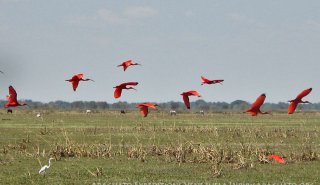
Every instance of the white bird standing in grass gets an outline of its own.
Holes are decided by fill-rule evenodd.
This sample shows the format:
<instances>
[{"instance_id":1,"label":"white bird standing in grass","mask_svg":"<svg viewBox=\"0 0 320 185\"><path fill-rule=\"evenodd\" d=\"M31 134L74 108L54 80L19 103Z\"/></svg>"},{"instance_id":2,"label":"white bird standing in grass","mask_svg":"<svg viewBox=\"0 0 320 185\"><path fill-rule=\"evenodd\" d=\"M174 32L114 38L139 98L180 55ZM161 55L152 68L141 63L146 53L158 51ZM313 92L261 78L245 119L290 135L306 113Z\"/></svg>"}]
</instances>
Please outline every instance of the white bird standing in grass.
<instances>
[{"instance_id":1,"label":"white bird standing in grass","mask_svg":"<svg viewBox=\"0 0 320 185\"><path fill-rule=\"evenodd\" d=\"M50 158L49 161L49 165L46 165L42 167L39 171L39 174L45 174L45 172L49 169L51 164L51 160L55 158Z\"/></svg>"}]
</instances>

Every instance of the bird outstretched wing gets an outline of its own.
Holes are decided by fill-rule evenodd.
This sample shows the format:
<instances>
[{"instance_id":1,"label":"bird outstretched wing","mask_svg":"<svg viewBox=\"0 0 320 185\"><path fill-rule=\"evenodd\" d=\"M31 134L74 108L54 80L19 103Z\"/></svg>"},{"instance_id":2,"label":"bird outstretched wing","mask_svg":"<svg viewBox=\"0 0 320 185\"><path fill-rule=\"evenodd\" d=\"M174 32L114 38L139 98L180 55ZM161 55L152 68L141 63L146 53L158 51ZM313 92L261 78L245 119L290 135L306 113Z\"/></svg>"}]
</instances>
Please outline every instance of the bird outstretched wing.
<instances>
[{"instance_id":1,"label":"bird outstretched wing","mask_svg":"<svg viewBox=\"0 0 320 185\"><path fill-rule=\"evenodd\" d=\"M183 99L184 103L188 110L189 108L190 110L190 104L189 97L187 95L183 95Z\"/></svg>"},{"instance_id":2,"label":"bird outstretched wing","mask_svg":"<svg viewBox=\"0 0 320 185\"><path fill-rule=\"evenodd\" d=\"M122 92L122 88L116 88L114 92L114 98L119 98L120 97Z\"/></svg>"},{"instance_id":3,"label":"bird outstretched wing","mask_svg":"<svg viewBox=\"0 0 320 185\"><path fill-rule=\"evenodd\" d=\"M208 83L213 81L206 78L203 76L201 76L201 79L204 81L202 82Z\"/></svg>"},{"instance_id":4,"label":"bird outstretched wing","mask_svg":"<svg viewBox=\"0 0 320 185\"><path fill-rule=\"evenodd\" d=\"M121 86L125 86L129 85L134 86L138 85L138 82L126 82L119 85Z\"/></svg>"},{"instance_id":5,"label":"bird outstretched wing","mask_svg":"<svg viewBox=\"0 0 320 185\"><path fill-rule=\"evenodd\" d=\"M125 72L128 67L127 65L126 65L125 66L124 64L123 69Z\"/></svg>"},{"instance_id":6,"label":"bird outstretched wing","mask_svg":"<svg viewBox=\"0 0 320 185\"><path fill-rule=\"evenodd\" d=\"M297 95L296 100L300 100L304 97L308 95L312 90L312 88L307 89L303 90L300 94Z\"/></svg>"},{"instance_id":7,"label":"bird outstretched wing","mask_svg":"<svg viewBox=\"0 0 320 185\"><path fill-rule=\"evenodd\" d=\"M149 103L144 103L139 105L145 106L150 108L157 109L157 104Z\"/></svg>"},{"instance_id":8,"label":"bird outstretched wing","mask_svg":"<svg viewBox=\"0 0 320 185\"><path fill-rule=\"evenodd\" d=\"M192 90L187 92L188 94L196 96L201 97L201 95L198 91Z\"/></svg>"},{"instance_id":9,"label":"bird outstretched wing","mask_svg":"<svg viewBox=\"0 0 320 185\"><path fill-rule=\"evenodd\" d=\"M148 114L148 107L143 105L139 107L140 109L140 114L144 117L146 117Z\"/></svg>"},{"instance_id":10,"label":"bird outstretched wing","mask_svg":"<svg viewBox=\"0 0 320 185\"><path fill-rule=\"evenodd\" d=\"M292 101L289 106L288 109L288 114L293 114L294 113L296 108L298 104L297 102L293 101Z\"/></svg>"},{"instance_id":11,"label":"bird outstretched wing","mask_svg":"<svg viewBox=\"0 0 320 185\"><path fill-rule=\"evenodd\" d=\"M262 104L264 103L266 96L267 95L264 94L260 95L252 105L250 109L252 109L259 110Z\"/></svg>"},{"instance_id":12,"label":"bird outstretched wing","mask_svg":"<svg viewBox=\"0 0 320 185\"><path fill-rule=\"evenodd\" d=\"M79 83L79 80L75 80L71 82L73 87L73 89L75 92L77 88Z\"/></svg>"},{"instance_id":13,"label":"bird outstretched wing","mask_svg":"<svg viewBox=\"0 0 320 185\"><path fill-rule=\"evenodd\" d=\"M10 102L17 102L17 94L15 90L12 86L9 86L9 96L7 96L7 100Z\"/></svg>"}]
</instances>

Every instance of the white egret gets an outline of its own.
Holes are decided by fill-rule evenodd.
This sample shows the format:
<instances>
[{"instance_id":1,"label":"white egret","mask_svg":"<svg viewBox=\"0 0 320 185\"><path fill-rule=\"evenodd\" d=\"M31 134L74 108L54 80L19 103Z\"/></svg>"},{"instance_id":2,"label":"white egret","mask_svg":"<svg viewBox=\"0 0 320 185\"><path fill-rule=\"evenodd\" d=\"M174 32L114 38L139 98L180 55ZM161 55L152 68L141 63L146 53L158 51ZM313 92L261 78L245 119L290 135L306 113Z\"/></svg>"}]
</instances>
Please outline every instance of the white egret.
<instances>
[{"instance_id":1,"label":"white egret","mask_svg":"<svg viewBox=\"0 0 320 185\"><path fill-rule=\"evenodd\" d=\"M51 164L51 160L55 158L50 158L49 161L49 165L46 165L42 167L39 171L39 174L43 174L50 168Z\"/></svg>"}]
</instances>

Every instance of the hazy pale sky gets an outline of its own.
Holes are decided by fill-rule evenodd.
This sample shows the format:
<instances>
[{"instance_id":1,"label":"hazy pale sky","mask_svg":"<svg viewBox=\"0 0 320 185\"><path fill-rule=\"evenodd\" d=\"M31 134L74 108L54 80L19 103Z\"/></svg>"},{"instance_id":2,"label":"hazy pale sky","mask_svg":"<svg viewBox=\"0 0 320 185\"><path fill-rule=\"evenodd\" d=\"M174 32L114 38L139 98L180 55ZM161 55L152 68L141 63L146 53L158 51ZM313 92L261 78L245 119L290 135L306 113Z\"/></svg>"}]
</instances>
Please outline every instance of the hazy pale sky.
<instances>
[{"instance_id":1,"label":"hazy pale sky","mask_svg":"<svg viewBox=\"0 0 320 185\"><path fill-rule=\"evenodd\" d=\"M52 1L34 0L0 0L0 70L4 71L5 75L0 74L0 95L3 100L8 93L8 86L13 85L18 93L18 98L45 102L58 100L73 101L77 100L114 102L119 100L131 102L151 101L155 102L182 101L180 93L187 90L198 90L206 101L224 101L229 102L240 99L252 102L262 93L266 93L268 102L286 101L293 98L304 89L313 87L313 92L305 99L319 103L320 83L320 1L316 0L263 0L156 0L56 0ZM116 100L113 97L113 86L126 81L138 81L137 91L124 91L122 97ZM64 81L77 73L84 73L86 77L92 78L96 81L80 83L77 92L73 92L70 84ZM213 79L225 79L224 85L201 86L200 75ZM143 65L130 68L125 72L116 66L128 58ZM192 96L191 101L199 99Z\"/></svg>"}]
</instances>

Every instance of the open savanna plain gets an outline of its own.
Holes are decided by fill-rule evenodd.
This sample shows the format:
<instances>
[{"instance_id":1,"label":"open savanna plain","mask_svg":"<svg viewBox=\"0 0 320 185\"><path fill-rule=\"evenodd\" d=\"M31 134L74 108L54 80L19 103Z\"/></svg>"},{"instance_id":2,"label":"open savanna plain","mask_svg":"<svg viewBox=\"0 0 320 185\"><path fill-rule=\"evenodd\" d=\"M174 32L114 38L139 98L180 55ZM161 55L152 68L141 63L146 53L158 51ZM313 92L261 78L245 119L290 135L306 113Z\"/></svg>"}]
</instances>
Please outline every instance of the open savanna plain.
<instances>
[{"instance_id":1,"label":"open savanna plain","mask_svg":"<svg viewBox=\"0 0 320 185\"><path fill-rule=\"evenodd\" d=\"M234 113L210 113L203 115L192 113L183 113L171 117L167 112L153 111L146 118L142 118L136 110L123 115L116 111L99 112L88 114L77 112L42 111L42 118L36 118L36 112L24 110L18 110L11 114L6 114L3 110L0 114L0 184L71 184L126 183L226 183L273 183L320 184L320 113L298 113L291 115L283 113L253 117L246 114ZM281 164L267 160L267 155L278 154L284 156L287 163ZM37 174L42 165L47 165L50 157L56 158L45 175Z\"/></svg>"}]
</instances>

